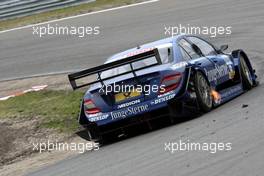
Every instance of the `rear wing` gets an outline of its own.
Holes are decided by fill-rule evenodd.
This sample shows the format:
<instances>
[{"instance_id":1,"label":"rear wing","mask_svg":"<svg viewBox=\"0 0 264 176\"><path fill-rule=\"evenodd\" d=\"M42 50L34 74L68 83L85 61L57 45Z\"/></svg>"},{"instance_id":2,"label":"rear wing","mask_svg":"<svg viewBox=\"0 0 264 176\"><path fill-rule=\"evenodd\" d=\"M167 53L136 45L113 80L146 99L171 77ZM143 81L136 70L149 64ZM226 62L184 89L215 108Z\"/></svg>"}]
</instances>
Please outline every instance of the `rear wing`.
<instances>
[{"instance_id":1,"label":"rear wing","mask_svg":"<svg viewBox=\"0 0 264 176\"><path fill-rule=\"evenodd\" d=\"M70 74L68 76L70 83L74 91L75 90L96 83L100 82L103 86L105 80L112 79L112 78L131 73L133 73L134 77L138 76L134 73L139 70L140 70L162 64L160 57L160 56L157 49L152 49L154 50L149 51L139 54L123 59L113 62L105 64L92 68L88 69L78 72ZM108 70L122 66L130 64L130 70L116 75L110 76L106 78L101 79L101 73ZM135 69L133 67L132 63L149 58L151 57L155 57L157 62L146 66ZM96 74L98 75L98 79L94 81L84 83L80 85L77 85L76 80L89 76L94 75Z\"/></svg>"}]
</instances>

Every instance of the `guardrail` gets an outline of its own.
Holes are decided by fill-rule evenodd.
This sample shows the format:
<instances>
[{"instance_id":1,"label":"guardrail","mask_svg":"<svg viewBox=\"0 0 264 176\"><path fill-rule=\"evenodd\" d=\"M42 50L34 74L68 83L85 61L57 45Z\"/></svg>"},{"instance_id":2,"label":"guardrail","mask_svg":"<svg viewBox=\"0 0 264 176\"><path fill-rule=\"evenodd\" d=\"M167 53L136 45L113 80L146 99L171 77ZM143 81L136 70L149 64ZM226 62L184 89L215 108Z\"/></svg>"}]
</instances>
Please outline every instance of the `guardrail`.
<instances>
[{"instance_id":1,"label":"guardrail","mask_svg":"<svg viewBox=\"0 0 264 176\"><path fill-rule=\"evenodd\" d=\"M96 0L4 0L0 1L0 20L13 18L25 16L34 14L42 12L61 8L66 7L82 4L83 3L87 3L95 1Z\"/></svg>"}]
</instances>

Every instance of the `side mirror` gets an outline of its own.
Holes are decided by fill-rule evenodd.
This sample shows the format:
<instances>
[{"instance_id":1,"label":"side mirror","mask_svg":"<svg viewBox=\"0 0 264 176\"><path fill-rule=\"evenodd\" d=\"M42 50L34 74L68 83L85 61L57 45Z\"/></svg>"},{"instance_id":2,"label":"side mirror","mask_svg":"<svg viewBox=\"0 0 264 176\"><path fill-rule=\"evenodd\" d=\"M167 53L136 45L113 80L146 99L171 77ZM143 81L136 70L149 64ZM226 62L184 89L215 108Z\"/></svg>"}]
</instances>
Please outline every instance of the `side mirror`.
<instances>
[{"instance_id":1,"label":"side mirror","mask_svg":"<svg viewBox=\"0 0 264 176\"><path fill-rule=\"evenodd\" d=\"M224 51L228 49L228 45L221 45L219 51L223 52Z\"/></svg>"},{"instance_id":2,"label":"side mirror","mask_svg":"<svg viewBox=\"0 0 264 176\"><path fill-rule=\"evenodd\" d=\"M199 47L198 47L194 44L192 44L192 48L199 56L203 56L203 54Z\"/></svg>"}]
</instances>

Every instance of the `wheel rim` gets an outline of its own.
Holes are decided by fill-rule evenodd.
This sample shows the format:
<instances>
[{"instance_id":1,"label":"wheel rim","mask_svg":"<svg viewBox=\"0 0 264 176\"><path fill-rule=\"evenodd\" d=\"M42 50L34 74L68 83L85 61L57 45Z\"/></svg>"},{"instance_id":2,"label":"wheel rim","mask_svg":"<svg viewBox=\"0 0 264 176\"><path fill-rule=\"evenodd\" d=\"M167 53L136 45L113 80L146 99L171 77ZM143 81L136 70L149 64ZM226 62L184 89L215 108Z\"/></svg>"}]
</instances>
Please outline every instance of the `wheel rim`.
<instances>
[{"instance_id":1,"label":"wheel rim","mask_svg":"<svg viewBox=\"0 0 264 176\"><path fill-rule=\"evenodd\" d=\"M253 84L252 77L249 69L246 63L245 62L244 58L242 56L241 58L242 68L245 74L246 78L251 85Z\"/></svg>"},{"instance_id":2,"label":"wheel rim","mask_svg":"<svg viewBox=\"0 0 264 176\"><path fill-rule=\"evenodd\" d=\"M204 77L200 74L199 73L198 81L199 79L199 83L198 90L201 96L202 100L207 106L211 106L212 103L212 99L210 91L211 90L207 82Z\"/></svg>"}]
</instances>

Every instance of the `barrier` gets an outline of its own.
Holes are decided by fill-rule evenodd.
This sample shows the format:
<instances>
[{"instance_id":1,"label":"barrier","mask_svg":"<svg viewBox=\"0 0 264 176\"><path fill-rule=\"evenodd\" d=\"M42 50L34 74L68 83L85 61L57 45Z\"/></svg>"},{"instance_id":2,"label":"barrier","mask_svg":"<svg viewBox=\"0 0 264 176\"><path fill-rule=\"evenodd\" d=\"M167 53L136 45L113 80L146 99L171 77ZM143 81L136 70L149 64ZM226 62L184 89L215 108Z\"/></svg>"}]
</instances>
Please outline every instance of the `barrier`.
<instances>
[{"instance_id":1,"label":"barrier","mask_svg":"<svg viewBox=\"0 0 264 176\"><path fill-rule=\"evenodd\" d=\"M25 16L34 14L47 11L58 9L65 7L68 7L78 5L85 3L89 3L94 1L96 0L6 0L4 1L0 1L0 20L13 18Z\"/></svg>"}]
</instances>

